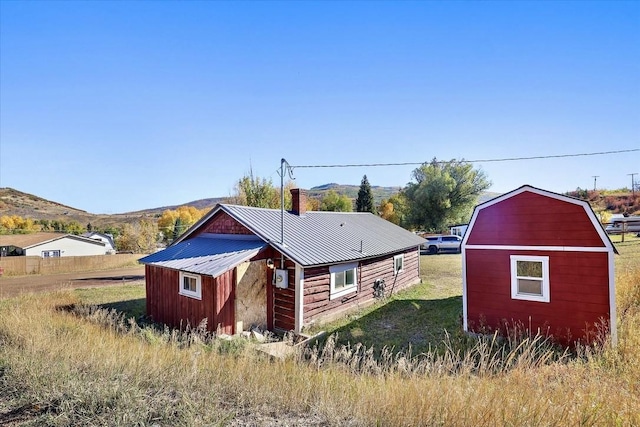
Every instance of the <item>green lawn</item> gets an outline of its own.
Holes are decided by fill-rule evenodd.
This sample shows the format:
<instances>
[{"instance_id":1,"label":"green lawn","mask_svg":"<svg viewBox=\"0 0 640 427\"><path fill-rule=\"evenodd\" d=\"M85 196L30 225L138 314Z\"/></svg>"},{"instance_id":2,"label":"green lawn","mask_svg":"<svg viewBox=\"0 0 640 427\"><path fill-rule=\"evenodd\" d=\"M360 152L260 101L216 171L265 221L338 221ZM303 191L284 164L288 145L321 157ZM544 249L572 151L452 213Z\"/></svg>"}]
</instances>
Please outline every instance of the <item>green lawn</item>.
<instances>
[{"instance_id":1,"label":"green lawn","mask_svg":"<svg viewBox=\"0 0 640 427\"><path fill-rule=\"evenodd\" d=\"M146 314L145 289L145 284L131 284L133 285L113 286L97 288L78 289L74 291L79 297L81 303L89 305L97 305L103 308L110 309L114 309L125 314L127 318L133 317L138 318Z\"/></svg>"},{"instance_id":2,"label":"green lawn","mask_svg":"<svg viewBox=\"0 0 640 427\"><path fill-rule=\"evenodd\" d=\"M336 334L340 344L354 343L359 342L378 351L385 347L396 351L405 351L411 346L412 355L442 346L447 333L455 337L461 335L462 325L462 291L461 254L443 254L430 256L421 256L421 275L422 283L394 294L388 299L331 323L315 328L327 331L327 335Z\"/></svg>"}]
</instances>

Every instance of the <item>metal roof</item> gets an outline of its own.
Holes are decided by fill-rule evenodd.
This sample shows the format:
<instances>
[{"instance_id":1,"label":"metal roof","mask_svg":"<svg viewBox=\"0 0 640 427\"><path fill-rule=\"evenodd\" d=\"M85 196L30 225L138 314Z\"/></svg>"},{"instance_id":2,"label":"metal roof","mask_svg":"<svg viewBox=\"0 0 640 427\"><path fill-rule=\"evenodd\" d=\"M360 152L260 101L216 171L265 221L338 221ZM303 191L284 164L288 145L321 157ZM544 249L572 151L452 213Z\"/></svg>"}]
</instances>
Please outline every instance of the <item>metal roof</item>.
<instances>
[{"instance_id":1,"label":"metal roof","mask_svg":"<svg viewBox=\"0 0 640 427\"><path fill-rule=\"evenodd\" d=\"M200 223L192 229L196 229L221 209L276 249L302 266L321 265L345 262L376 257L416 247L424 243L424 239L390 222L370 213L318 212L312 211L299 215L284 211L284 246L281 242L281 210L232 205L220 204ZM189 231L184 237L188 238Z\"/></svg>"},{"instance_id":2,"label":"metal roof","mask_svg":"<svg viewBox=\"0 0 640 427\"><path fill-rule=\"evenodd\" d=\"M26 249L46 243L65 238L68 238L98 245L105 246L105 243L97 240L65 233L45 232L35 232L37 233L22 234L0 235L0 246L15 246L24 249Z\"/></svg>"},{"instance_id":3,"label":"metal roof","mask_svg":"<svg viewBox=\"0 0 640 427\"><path fill-rule=\"evenodd\" d=\"M141 263L216 277L233 268L239 264L252 258L267 245L264 241L257 239L245 239L221 238L204 234L172 245L165 249L140 259Z\"/></svg>"}]
</instances>

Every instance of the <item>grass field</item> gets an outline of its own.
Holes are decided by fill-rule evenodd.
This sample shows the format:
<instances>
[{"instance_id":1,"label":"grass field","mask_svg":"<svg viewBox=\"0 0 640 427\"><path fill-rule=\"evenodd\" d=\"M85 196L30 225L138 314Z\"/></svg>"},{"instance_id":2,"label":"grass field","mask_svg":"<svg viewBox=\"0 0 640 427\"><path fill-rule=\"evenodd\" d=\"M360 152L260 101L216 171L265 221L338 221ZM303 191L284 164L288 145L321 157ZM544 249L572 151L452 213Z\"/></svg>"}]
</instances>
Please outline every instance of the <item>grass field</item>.
<instances>
[{"instance_id":1,"label":"grass field","mask_svg":"<svg viewBox=\"0 0 640 427\"><path fill-rule=\"evenodd\" d=\"M640 239L627 239L616 258L617 301L619 317L619 345L615 348L605 347L580 348L575 354L559 353L537 338L502 344L490 338L470 340L460 335L460 258L457 254L422 257L423 284L393 296L387 305L372 307L326 327L338 333L338 337L287 360L272 360L253 350L251 345L231 345L227 342L211 341L196 331L184 334L141 326L125 318L144 313L144 287L137 286L69 291L0 301L0 425L100 426L313 425L388 426L439 425L468 426L523 425L640 426ZM368 346L393 348L394 352L373 352ZM86 309L82 304L99 304L102 309ZM403 352L411 343L411 355Z\"/></svg>"}]
</instances>

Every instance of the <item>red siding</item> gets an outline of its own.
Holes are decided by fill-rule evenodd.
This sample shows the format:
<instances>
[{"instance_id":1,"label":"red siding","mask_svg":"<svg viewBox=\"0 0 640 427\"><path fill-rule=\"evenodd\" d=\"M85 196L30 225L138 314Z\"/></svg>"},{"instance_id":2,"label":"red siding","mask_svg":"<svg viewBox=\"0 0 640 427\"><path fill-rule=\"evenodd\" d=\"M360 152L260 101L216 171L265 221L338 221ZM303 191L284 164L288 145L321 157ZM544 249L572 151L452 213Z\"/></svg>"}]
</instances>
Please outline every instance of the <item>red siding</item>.
<instances>
[{"instance_id":1,"label":"red siding","mask_svg":"<svg viewBox=\"0 0 640 427\"><path fill-rule=\"evenodd\" d=\"M370 303L374 300L373 291L373 286L376 279L384 279L386 287L386 296L415 283L419 278L419 258L417 248L404 252L404 271L398 275L394 275L394 268L393 255L383 258L361 261L358 268L358 291L330 301L330 275L328 266L309 268L304 270L304 324L335 314L362 304Z\"/></svg>"},{"instance_id":2,"label":"red siding","mask_svg":"<svg viewBox=\"0 0 640 427\"><path fill-rule=\"evenodd\" d=\"M208 221L201 229L200 233L232 234L238 234L249 235L253 233L244 226L231 217L225 212L219 212L210 219Z\"/></svg>"},{"instance_id":3,"label":"red siding","mask_svg":"<svg viewBox=\"0 0 640 427\"><path fill-rule=\"evenodd\" d=\"M292 261L286 260L285 267L288 271L288 288L284 289L278 288L272 285L273 311L273 324L274 328L286 331L295 330L295 294L296 290L295 277L295 265ZM270 282L274 279L270 274ZM280 267L278 259L278 266Z\"/></svg>"},{"instance_id":4,"label":"red siding","mask_svg":"<svg viewBox=\"0 0 640 427\"><path fill-rule=\"evenodd\" d=\"M184 328L188 325L192 327L197 327L203 319L207 318L207 326L209 330L222 332L230 334L234 332L234 270L228 272L216 279L206 276L201 276L202 284L202 299L200 300L184 296L179 294L179 271L146 265L145 269L146 289L146 302L147 314L155 321L164 323L172 327Z\"/></svg>"},{"instance_id":5,"label":"red siding","mask_svg":"<svg viewBox=\"0 0 640 427\"><path fill-rule=\"evenodd\" d=\"M495 204L479 210L472 228L469 232L467 244L472 245L515 245L548 246L597 247L604 247L604 243L589 218L583 206L526 191Z\"/></svg>"},{"instance_id":6,"label":"red siding","mask_svg":"<svg viewBox=\"0 0 640 427\"><path fill-rule=\"evenodd\" d=\"M583 338L603 320L609 321L609 294L608 253L604 252L518 251L466 249L467 313L469 331L482 332L484 327L491 329L501 329L505 322L511 325L517 322L534 332L538 330L554 335L559 341L567 344L579 338ZM549 256L550 296L550 303L517 300L511 299L510 255L526 255Z\"/></svg>"}]
</instances>

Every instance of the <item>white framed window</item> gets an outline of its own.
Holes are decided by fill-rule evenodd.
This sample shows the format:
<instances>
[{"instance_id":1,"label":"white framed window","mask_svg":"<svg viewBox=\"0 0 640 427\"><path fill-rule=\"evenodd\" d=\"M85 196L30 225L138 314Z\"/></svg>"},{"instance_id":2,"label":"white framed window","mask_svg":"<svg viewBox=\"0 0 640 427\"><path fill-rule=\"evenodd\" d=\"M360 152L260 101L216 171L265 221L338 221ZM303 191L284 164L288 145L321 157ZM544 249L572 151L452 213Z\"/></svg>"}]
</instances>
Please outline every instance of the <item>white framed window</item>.
<instances>
[{"instance_id":1,"label":"white framed window","mask_svg":"<svg viewBox=\"0 0 640 427\"><path fill-rule=\"evenodd\" d=\"M511 267L511 293L512 299L516 299L543 302L550 302L549 277L549 256L534 256L510 255Z\"/></svg>"},{"instance_id":2,"label":"white framed window","mask_svg":"<svg viewBox=\"0 0 640 427\"><path fill-rule=\"evenodd\" d=\"M394 274L396 275L404 271L404 254L401 254L394 256Z\"/></svg>"},{"instance_id":3,"label":"white framed window","mask_svg":"<svg viewBox=\"0 0 640 427\"><path fill-rule=\"evenodd\" d=\"M180 272L179 294L182 295L200 300L202 297L201 276L184 272Z\"/></svg>"},{"instance_id":4,"label":"white framed window","mask_svg":"<svg viewBox=\"0 0 640 427\"><path fill-rule=\"evenodd\" d=\"M330 300L349 294L357 290L357 263L351 263L347 264L343 264L332 266L330 268Z\"/></svg>"},{"instance_id":5,"label":"white framed window","mask_svg":"<svg viewBox=\"0 0 640 427\"><path fill-rule=\"evenodd\" d=\"M51 250L47 251L42 251L41 256L42 254L42 258L59 257L61 256L60 250Z\"/></svg>"}]
</instances>

